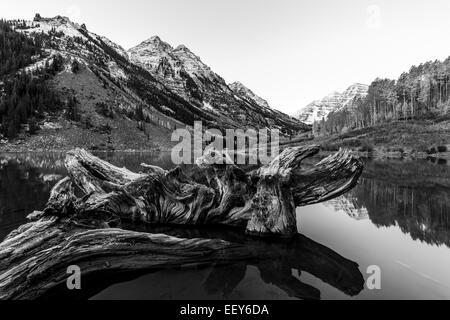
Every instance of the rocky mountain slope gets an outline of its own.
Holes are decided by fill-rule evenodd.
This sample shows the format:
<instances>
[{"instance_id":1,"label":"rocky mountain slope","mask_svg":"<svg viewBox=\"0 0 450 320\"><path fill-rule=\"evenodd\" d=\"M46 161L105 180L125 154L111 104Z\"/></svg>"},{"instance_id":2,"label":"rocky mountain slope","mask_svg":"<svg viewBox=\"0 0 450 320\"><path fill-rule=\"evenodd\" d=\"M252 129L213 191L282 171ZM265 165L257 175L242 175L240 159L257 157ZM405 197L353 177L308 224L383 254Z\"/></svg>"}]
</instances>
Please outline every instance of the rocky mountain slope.
<instances>
[{"instance_id":1,"label":"rocky mountain slope","mask_svg":"<svg viewBox=\"0 0 450 320\"><path fill-rule=\"evenodd\" d=\"M314 123L314 121L319 121L328 116L331 112L341 110L347 107L351 107L353 102L355 98L360 97L364 97L367 95L369 86L362 84L356 83L358 84L354 84L348 88L342 93L334 92L319 100L313 102L302 109L295 116L301 121L305 123L310 124Z\"/></svg>"},{"instance_id":2,"label":"rocky mountain slope","mask_svg":"<svg viewBox=\"0 0 450 320\"><path fill-rule=\"evenodd\" d=\"M65 101L67 106L58 112L39 116L41 130L30 136L22 133L10 148L14 151L24 149L57 150L79 146L91 148L140 149L153 149L157 147L170 148L170 132L177 127L185 127L185 123L195 119L195 108L168 89L143 69L130 63L126 51L105 38L88 31L86 26L73 23L67 17L41 18L38 14L33 21L10 21L15 30L24 34L38 42L42 48L42 54L32 58L34 62L22 70L33 74L49 68L57 68L51 78L47 80L56 93ZM179 118L171 116L172 109L182 111L177 114ZM69 101L76 101L76 105L69 111Z\"/></svg>"},{"instance_id":3,"label":"rocky mountain slope","mask_svg":"<svg viewBox=\"0 0 450 320\"><path fill-rule=\"evenodd\" d=\"M271 108L267 101L255 94L255 93L245 86L240 82L235 82L229 85L230 89L238 95L244 98L252 100L257 103L260 107L265 108L271 109Z\"/></svg>"},{"instance_id":4,"label":"rocky mountain slope","mask_svg":"<svg viewBox=\"0 0 450 320\"><path fill-rule=\"evenodd\" d=\"M222 77L211 70L200 58L184 45L174 47L155 36L128 50L131 61L145 69L174 92L213 117L219 126L265 128L278 129L286 135L301 131L308 130L308 127L296 119L270 108L265 100L256 96L253 92L242 85L236 83L229 86Z\"/></svg>"},{"instance_id":5,"label":"rocky mountain slope","mask_svg":"<svg viewBox=\"0 0 450 320\"><path fill-rule=\"evenodd\" d=\"M224 128L263 128L280 129L284 135L291 135L310 129L298 120L270 108L254 95L247 96L251 91L235 92L197 56L183 45L174 48L157 37L153 37L128 51L104 37L91 32L86 26L75 23L64 17L44 18L36 14L34 21L9 21L15 30L40 43L43 53L34 57L32 63L21 70L31 74L47 68L58 60L59 70L48 80L64 101L76 101L76 117L68 118L69 110L65 108L58 113L39 118L40 130L36 136L23 135L11 149L32 148L28 141L41 150L59 149L73 145L91 147L110 145L117 149L152 149L156 146L171 147L170 137L173 129L192 126L194 121L203 121L204 127Z\"/></svg>"}]
</instances>

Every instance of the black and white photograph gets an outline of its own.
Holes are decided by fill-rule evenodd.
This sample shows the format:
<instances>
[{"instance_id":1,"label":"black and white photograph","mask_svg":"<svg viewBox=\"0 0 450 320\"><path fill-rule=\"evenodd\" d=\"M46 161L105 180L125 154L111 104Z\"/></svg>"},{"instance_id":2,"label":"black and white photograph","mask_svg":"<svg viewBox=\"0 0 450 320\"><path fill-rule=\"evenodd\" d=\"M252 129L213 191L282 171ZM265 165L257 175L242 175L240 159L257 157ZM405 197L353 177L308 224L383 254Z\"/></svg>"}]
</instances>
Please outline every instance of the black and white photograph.
<instances>
[{"instance_id":1,"label":"black and white photograph","mask_svg":"<svg viewBox=\"0 0 450 320\"><path fill-rule=\"evenodd\" d=\"M116 0L17 0L0 2L0 300L76 301L99 300L145 300L156 308L167 302L167 318L200 319L242 316L273 318L276 306L315 300L450 300L450 40L450 0Z\"/></svg>"}]
</instances>

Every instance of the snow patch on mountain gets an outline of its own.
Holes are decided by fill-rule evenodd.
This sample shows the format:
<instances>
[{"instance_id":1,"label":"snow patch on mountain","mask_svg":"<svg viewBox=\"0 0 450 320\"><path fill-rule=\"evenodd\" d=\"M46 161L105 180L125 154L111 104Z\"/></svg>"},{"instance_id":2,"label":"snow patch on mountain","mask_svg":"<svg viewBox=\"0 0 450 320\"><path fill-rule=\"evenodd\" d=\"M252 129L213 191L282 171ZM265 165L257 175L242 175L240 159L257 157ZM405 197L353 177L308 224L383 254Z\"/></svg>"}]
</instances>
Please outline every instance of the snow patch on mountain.
<instances>
[{"instance_id":1,"label":"snow patch on mountain","mask_svg":"<svg viewBox=\"0 0 450 320\"><path fill-rule=\"evenodd\" d=\"M84 92L80 88L80 79L96 81L104 90L102 96L105 101L109 99L115 103L117 113L132 113L139 106L143 105L151 120L161 123L166 123L168 118L176 124L166 126L171 128L182 123L190 125L194 120L199 119L223 128L263 128L280 129L282 135L291 136L311 129L298 120L271 108L266 101L241 84L232 86L234 90L197 55L184 45L174 47L155 36L126 51L121 47L108 39L91 32L83 25L72 22L67 17L42 18L37 16L34 21L23 22L18 20L14 25L17 31L22 32L32 37L42 33L46 34L44 48L45 54L41 55L31 68L40 68L56 55L61 56L64 64L65 71L58 74L58 80L64 81L64 89L67 81L74 89L74 95L84 96ZM72 73L71 68L74 58L80 62L82 72ZM95 111L96 107L90 103L82 108L86 111Z\"/></svg>"},{"instance_id":2,"label":"snow patch on mountain","mask_svg":"<svg viewBox=\"0 0 450 320\"><path fill-rule=\"evenodd\" d=\"M19 23L15 30L28 34L39 33L50 34L54 34L58 37L60 36L65 39L76 38L82 39L84 41L89 41L88 36L94 39L101 40L120 55L128 60L128 53L123 48L107 38L96 34L87 30L84 24L81 25L71 21L68 17L58 16L51 18L43 18L38 15L37 14L33 21L23 21L23 25ZM87 50L81 47L80 55L87 54ZM64 51L65 47L61 46L58 51Z\"/></svg>"},{"instance_id":3,"label":"snow patch on mountain","mask_svg":"<svg viewBox=\"0 0 450 320\"><path fill-rule=\"evenodd\" d=\"M82 27L78 24L73 22L67 17L59 16L51 18L36 18L32 21L25 21L25 28L21 28L21 31L28 33L38 33L42 32L43 33L48 34L52 32L62 33L66 37L80 37L87 41L87 38L78 30Z\"/></svg>"},{"instance_id":4,"label":"snow patch on mountain","mask_svg":"<svg viewBox=\"0 0 450 320\"><path fill-rule=\"evenodd\" d=\"M103 36L100 36L101 40L118 53L123 57L129 60L128 52L122 47L109 39ZM92 32L91 34L93 34Z\"/></svg>"},{"instance_id":5,"label":"snow patch on mountain","mask_svg":"<svg viewBox=\"0 0 450 320\"><path fill-rule=\"evenodd\" d=\"M308 130L309 128L299 121L271 108L267 102L240 83L228 85L222 77L214 72L210 67L203 62L201 58L184 45L180 45L175 48L163 41L158 36L154 36L127 51L132 62L142 67L148 71L159 81L163 83L166 87L186 100L198 106L203 110L220 119L226 126L237 127L258 127L283 128L287 132Z\"/></svg>"},{"instance_id":6,"label":"snow patch on mountain","mask_svg":"<svg viewBox=\"0 0 450 320\"><path fill-rule=\"evenodd\" d=\"M119 79L128 80L128 77L124 70L119 67L116 62L112 61L109 61L107 64L111 76L115 79Z\"/></svg>"},{"instance_id":7,"label":"snow patch on mountain","mask_svg":"<svg viewBox=\"0 0 450 320\"><path fill-rule=\"evenodd\" d=\"M213 107L210 103L204 101L203 104L203 108L206 110L213 112L215 112L214 108Z\"/></svg>"},{"instance_id":8,"label":"snow patch on mountain","mask_svg":"<svg viewBox=\"0 0 450 320\"><path fill-rule=\"evenodd\" d=\"M138 64L148 69L156 71L159 65L162 60L171 58L171 53L174 49L169 44L163 41L157 36L154 36L132 48L128 50L128 54L133 62Z\"/></svg>"}]
</instances>

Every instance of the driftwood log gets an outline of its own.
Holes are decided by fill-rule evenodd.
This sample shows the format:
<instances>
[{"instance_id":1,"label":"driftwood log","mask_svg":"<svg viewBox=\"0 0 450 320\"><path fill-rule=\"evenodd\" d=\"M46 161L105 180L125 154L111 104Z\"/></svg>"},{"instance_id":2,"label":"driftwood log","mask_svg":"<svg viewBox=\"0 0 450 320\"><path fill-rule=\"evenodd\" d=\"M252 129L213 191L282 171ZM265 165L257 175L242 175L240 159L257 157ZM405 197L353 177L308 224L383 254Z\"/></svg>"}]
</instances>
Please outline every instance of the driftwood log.
<instances>
[{"instance_id":1,"label":"driftwood log","mask_svg":"<svg viewBox=\"0 0 450 320\"><path fill-rule=\"evenodd\" d=\"M341 151L311 167L303 168L301 161L319 152L317 145L287 149L269 164L248 173L233 165L214 165L207 156L198 160L198 169L188 175L180 168L169 171L149 165L143 165L143 172L135 173L123 168L116 167L80 149L68 152L65 163L69 176L62 180L53 188L45 210L29 215L30 222L11 233L0 245L0 299L32 299L41 297L65 282L67 266L78 265L85 276L96 273L137 270L151 270L189 264L227 263L255 258L255 251L259 259L274 259L264 254L264 250L253 250L244 244L217 239L186 239L162 234L131 231L123 228L123 221L132 221L150 224L177 225L222 225L240 227L252 236L280 236L294 239L298 238L295 208L328 200L344 193L354 187L362 171L362 163L346 151ZM350 276L357 273L357 266L340 257L333 260L337 267L344 265ZM353 285L349 291L353 293L360 284L360 276L349 277ZM76 196L76 188L84 194L80 197Z\"/></svg>"},{"instance_id":2,"label":"driftwood log","mask_svg":"<svg viewBox=\"0 0 450 320\"><path fill-rule=\"evenodd\" d=\"M247 173L235 165L217 165L207 156L197 160L197 165L206 176L203 183L195 181L200 178L188 177L179 166L170 172L144 163L144 172L138 174L123 168L118 168L82 150L77 150L68 153L65 163L70 177L62 181L56 186L45 212L48 215L62 215L73 212L80 216L90 217L91 213L102 214L114 220L131 219L154 224L197 225L223 225L244 227L250 235L275 235L288 237L297 234L295 211L296 207L322 202L341 195L354 187L362 171L362 163L345 150L325 159L310 169L302 169L302 160L318 153L320 149L316 146L288 148L269 164ZM74 197L73 184L80 188L86 196L80 201Z\"/></svg>"}]
</instances>

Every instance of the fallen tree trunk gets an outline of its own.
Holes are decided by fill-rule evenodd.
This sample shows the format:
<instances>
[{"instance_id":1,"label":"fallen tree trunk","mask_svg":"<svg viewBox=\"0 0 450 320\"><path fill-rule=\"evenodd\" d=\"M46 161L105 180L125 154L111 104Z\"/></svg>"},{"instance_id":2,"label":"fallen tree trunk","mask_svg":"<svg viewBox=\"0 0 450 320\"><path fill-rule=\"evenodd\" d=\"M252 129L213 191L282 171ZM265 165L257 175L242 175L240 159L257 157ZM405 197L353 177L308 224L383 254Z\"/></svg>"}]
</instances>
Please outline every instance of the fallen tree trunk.
<instances>
[{"instance_id":1,"label":"fallen tree trunk","mask_svg":"<svg viewBox=\"0 0 450 320\"><path fill-rule=\"evenodd\" d=\"M142 233L119 229L110 228L106 229L92 229L78 226L68 219L61 220L55 217L43 218L36 222L25 225L9 236L0 246L0 299L35 299L40 297L57 285L65 284L68 277L67 268L72 265L78 266L82 272L83 277L95 272L116 272L128 270L148 270L173 267L186 264L198 264L216 262L224 263L245 259L251 256L245 247L220 240L206 239L182 239L160 234Z\"/></svg>"},{"instance_id":2,"label":"fallen tree trunk","mask_svg":"<svg viewBox=\"0 0 450 320\"><path fill-rule=\"evenodd\" d=\"M297 233L295 211L296 207L328 200L345 193L355 186L362 171L362 163L344 150L325 159L309 170L303 169L301 165L303 160L318 153L319 149L316 145L307 147L289 148L267 165L248 173L233 165L217 165L209 161L208 156L198 160L198 164L206 173L207 183L200 183L185 175L180 168L169 171L143 164L144 173L136 174L124 168L118 168L79 149L68 153L66 165L71 180L87 195L83 202L76 205L76 212L101 212L113 216L138 220L149 223L192 225L217 224L246 227L247 233L254 235L268 235L291 236ZM62 202L58 199L59 204L58 211L64 211L63 207L73 206L73 201ZM71 189L69 181L65 188Z\"/></svg>"},{"instance_id":3,"label":"fallen tree trunk","mask_svg":"<svg viewBox=\"0 0 450 320\"><path fill-rule=\"evenodd\" d=\"M285 291L289 296L301 299L320 299L320 291L293 276L292 270L304 271L309 273L350 296L356 295L363 289L364 279L358 268L357 264L341 256L332 250L300 235L286 241L269 242L259 239L243 237L241 232L230 230L207 230L179 229L168 227L152 231L157 233L140 232L118 229L89 229L77 227L53 217L23 226L0 245L0 299L61 299L66 297L77 298L88 298L122 277L132 278L145 272L154 271L164 268L177 268L184 265L197 266L213 266L213 270L205 285L209 292L223 292L225 297L243 278L248 266L256 266L260 271L263 281L276 286ZM73 265L78 266L82 272L82 290L73 292L66 288L67 268ZM228 272L224 276L222 265L230 265L233 269L242 265L242 272ZM219 237L227 240L211 240Z\"/></svg>"},{"instance_id":4,"label":"fallen tree trunk","mask_svg":"<svg viewBox=\"0 0 450 320\"><path fill-rule=\"evenodd\" d=\"M166 235L135 232L121 229L123 220L135 220L152 224L204 225L225 225L246 228L247 233L254 235L271 235L295 237L297 233L295 207L327 200L344 193L355 185L362 170L362 164L348 153L343 151L322 161L311 169L305 170L301 168L301 160L318 153L318 146L286 149L282 154L268 165L247 173L238 167L210 164L207 157L199 160L199 165L206 173L204 177L188 176L179 168L170 171L144 164L142 173L135 173L123 168L118 168L80 149L69 152L65 162L69 177L62 180L53 188L46 209L42 212L35 212L29 217L32 222L11 233L0 245L0 299L37 298L65 281L68 265L79 265L84 275L96 272L151 269L189 264L220 263L256 258L246 245L211 239L183 239ZM75 197L74 186L79 188L84 194L82 198ZM264 255L262 249L258 258L274 259Z\"/></svg>"}]
</instances>

